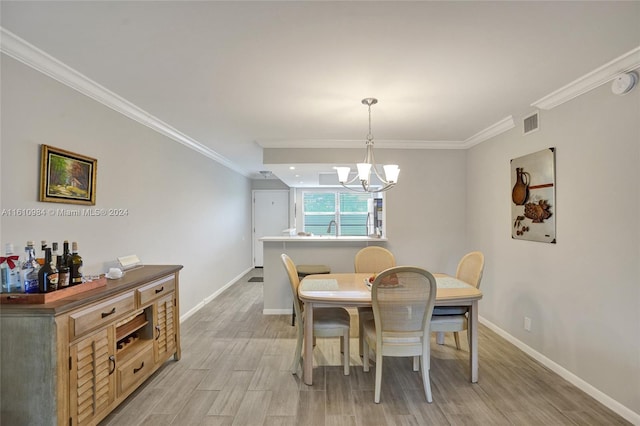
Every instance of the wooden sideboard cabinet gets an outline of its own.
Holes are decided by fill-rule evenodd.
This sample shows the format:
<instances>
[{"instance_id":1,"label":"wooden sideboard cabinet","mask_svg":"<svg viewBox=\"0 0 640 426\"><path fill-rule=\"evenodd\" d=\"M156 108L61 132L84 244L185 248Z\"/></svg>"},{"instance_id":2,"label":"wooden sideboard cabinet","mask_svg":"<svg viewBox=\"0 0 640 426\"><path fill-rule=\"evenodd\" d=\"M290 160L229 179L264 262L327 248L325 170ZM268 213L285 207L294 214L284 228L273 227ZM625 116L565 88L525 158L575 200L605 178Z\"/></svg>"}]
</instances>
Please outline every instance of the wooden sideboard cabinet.
<instances>
[{"instance_id":1,"label":"wooden sideboard cabinet","mask_svg":"<svg viewBox=\"0 0 640 426\"><path fill-rule=\"evenodd\" d=\"M68 426L95 425L105 417L153 373L172 357L177 361L180 357L179 300L178 276L182 265L147 265L140 268L128 271L121 279L107 281L108 285L49 303L41 304L2 304L0 310L0 424L13 425L45 425Z\"/></svg>"}]
</instances>

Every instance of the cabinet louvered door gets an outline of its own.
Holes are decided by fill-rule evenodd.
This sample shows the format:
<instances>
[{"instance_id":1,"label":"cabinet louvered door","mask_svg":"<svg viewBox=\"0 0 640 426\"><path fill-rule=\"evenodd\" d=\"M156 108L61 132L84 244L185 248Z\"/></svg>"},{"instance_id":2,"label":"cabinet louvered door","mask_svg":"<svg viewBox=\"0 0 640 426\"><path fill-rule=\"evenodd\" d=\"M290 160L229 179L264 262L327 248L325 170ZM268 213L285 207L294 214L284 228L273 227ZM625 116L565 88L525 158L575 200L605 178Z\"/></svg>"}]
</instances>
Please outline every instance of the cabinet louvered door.
<instances>
[{"instance_id":1,"label":"cabinet louvered door","mask_svg":"<svg viewBox=\"0 0 640 426\"><path fill-rule=\"evenodd\" d=\"M164 362L167 357L176 352L176 322L174 304L174 300L175 294L171 294L156 301L155 310L155 362Z\"/></svg>"},{"instance_id":2,"label":"cabinet louvered door","mask_svg":"<svg viewBox=\"0 0 640 426\"><path fill-rule=\"evenodd\" d=\"M113 373L115 369L114 342L114 334L113 327L109 327L80 341L70 347L70 410L71 420L70 424L79 426L93 423L97 416L109 408L115 397L115 377Z\"/></svg>"}]
</instances>

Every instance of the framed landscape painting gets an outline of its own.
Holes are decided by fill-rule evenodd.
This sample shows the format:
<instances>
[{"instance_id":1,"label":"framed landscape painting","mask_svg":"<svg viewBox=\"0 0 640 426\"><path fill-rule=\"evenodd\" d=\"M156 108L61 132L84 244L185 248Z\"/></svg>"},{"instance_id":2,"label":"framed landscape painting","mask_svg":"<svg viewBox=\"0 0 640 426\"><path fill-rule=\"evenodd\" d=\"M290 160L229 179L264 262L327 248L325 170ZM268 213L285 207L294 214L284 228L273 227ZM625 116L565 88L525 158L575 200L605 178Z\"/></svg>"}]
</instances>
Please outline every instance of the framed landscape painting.
<instances>
[{"instance_id":1,"label":"framed landscape painting","mask_svg":"<svg viewBox=\"0 0 640 426\"><path fill-rule=\"evenodd\" d=\"M42 145L41 154L41 168L40 201L89 205L95 205L97 160L89 157L46 145Z\"/></svg>"}]
</instances>

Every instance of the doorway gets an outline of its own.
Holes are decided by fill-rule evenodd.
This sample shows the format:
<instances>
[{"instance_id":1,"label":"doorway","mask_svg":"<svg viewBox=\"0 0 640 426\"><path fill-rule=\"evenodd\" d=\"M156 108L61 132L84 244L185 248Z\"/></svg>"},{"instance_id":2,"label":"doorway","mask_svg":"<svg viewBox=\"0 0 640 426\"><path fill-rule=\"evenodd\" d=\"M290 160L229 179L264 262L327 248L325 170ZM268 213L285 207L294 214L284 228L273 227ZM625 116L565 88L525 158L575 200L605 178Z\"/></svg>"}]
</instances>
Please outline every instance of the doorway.
<instances>
[{"instance_id":1,"label":"doorway","mask_svg":"<svg viewBox=\"0 0 640 426\"><path fill-rule=\"evenodd\" d=\"M289 190L253 190L253 258L255 267L263 267L263 243L258 239L265 236L281 236L283 231L289 227Z\"/></svg>"}]
</instances>

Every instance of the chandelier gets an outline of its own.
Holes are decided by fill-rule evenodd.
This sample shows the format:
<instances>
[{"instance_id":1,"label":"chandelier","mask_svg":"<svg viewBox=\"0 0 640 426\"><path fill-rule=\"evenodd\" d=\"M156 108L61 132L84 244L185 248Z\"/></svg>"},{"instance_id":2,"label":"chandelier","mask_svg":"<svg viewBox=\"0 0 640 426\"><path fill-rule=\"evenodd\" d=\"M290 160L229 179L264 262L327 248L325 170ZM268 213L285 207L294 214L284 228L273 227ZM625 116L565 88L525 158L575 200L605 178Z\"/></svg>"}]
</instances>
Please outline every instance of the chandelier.
<instances>
[{"instance_id":1,"label":"chandelier","mask_svg":"<svg viewBox=\"0 0 640 426\"><path fill-rule=\"evenodd\" d=\"M356 192L362 192L373 193L386 191L394 186L398 182L399 169L398 165L383 165L385 177L384 179L378 171L374 156L373 149L374 144L371 129L371 106L379 101L374 98L364 98L361 103L368 106L369 120L369 130L366 142L366 154L363 163L357 163L357 168L358 174L349 181L350 167L336 167L339 182L343 187ZM371 176L372 172L382 184L383 187L371 186ZM361 187L352 187L346 186L353 184L356 180L360 181Z\"/></svg>"}]
</instances>

